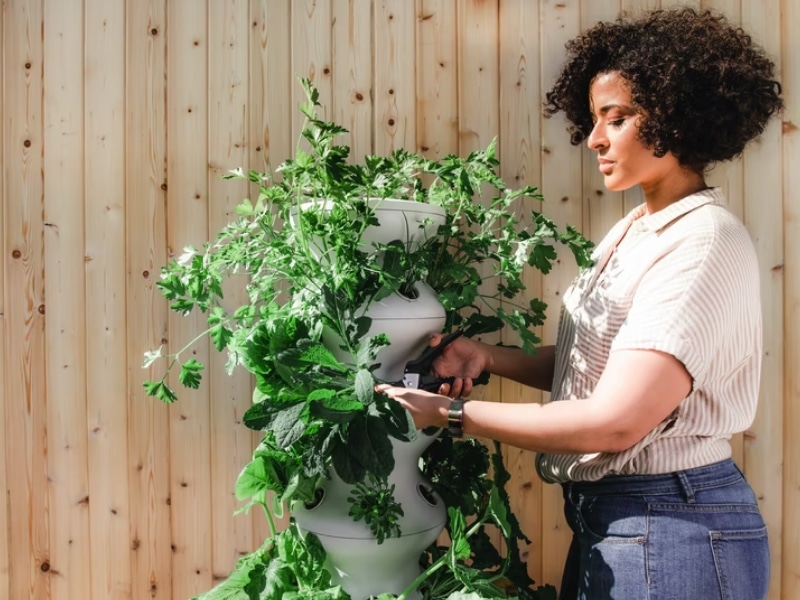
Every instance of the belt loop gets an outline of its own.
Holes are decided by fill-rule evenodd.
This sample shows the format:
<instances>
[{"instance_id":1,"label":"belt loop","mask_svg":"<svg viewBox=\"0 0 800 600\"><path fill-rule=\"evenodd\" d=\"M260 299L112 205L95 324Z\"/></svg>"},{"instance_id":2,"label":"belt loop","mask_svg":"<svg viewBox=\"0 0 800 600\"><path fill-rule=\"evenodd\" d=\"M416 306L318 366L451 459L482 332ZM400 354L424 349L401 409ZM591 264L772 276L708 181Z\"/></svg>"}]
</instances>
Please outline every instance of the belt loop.
<instances>
[{"instance_id":1,"label":"belt loop","mask_svg":"<svg viewBox=\"0 0 800 600\"><path fill-rule=\"evenodd\" d=\"M687 503L692 504L696 502L694 491L689 480L684 471L679 471L676 473L679 480L685 499Z\"/></svg>"}]
</instances>

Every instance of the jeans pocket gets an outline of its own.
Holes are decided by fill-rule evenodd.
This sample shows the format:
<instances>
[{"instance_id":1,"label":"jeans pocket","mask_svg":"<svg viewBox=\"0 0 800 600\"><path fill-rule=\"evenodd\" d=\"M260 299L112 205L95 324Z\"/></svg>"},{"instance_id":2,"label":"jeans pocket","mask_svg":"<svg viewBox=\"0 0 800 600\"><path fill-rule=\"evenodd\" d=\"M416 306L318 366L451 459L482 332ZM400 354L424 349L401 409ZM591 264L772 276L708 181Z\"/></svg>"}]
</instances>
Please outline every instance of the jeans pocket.
<instances>
[{"instance_id":1,"label":"jeans pocket","mask_svg":"<svg viewBox=\"0 0 800 600\"><path fill-rule=\"evenodd\" d=\"M745 530L710 530L710 538L715 567L721 590L722 600L759 600L766 597L769 581L769 553L766 527Z\"/></svg>"},{"instance_id":2,"label":"jeans pocket","mask_svg":"<svg viewBox=\"0 0 800 600\"><path fill-rule=\"evenodd\" d=\"M581 498L575 514L579 530L578 533L595 542L643 543L646 533L646 504L640 497L620 496L590 496Z\"/></svg>"}]
</instances>

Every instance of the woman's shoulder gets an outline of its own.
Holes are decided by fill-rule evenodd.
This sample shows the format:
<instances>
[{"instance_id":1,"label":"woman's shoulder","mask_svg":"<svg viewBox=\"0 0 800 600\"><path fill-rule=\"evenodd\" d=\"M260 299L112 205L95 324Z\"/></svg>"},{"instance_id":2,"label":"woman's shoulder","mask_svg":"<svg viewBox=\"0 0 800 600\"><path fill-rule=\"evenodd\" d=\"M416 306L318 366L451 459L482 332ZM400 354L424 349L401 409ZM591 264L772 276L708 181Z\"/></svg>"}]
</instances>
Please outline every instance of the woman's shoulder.
<instances>
[{"instance_id":1,"label":"woman's shoulder","mask_svg":"<svg viewBox=\"0 0 800 600\"><path fill-rule=\"evenodd\" d=\"M698 248L704 247L710 252L718 252L736 248L753 250L753 241L748 230L738 216L731 211L720 191L711 195L710 201L699 205L688 211L680 217L676 219L665 228L664 234L677 238Z\"/></svg>"}]
</instances>

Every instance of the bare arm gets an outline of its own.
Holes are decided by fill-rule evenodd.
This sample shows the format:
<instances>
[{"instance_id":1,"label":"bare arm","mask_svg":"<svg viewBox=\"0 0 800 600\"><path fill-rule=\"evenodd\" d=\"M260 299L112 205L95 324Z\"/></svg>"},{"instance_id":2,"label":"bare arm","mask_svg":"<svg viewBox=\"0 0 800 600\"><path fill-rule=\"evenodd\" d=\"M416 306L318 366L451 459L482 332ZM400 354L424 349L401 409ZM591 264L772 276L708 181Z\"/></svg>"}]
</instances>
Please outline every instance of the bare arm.
<instances>
[{"instance_id":1,"label":"bare arm","mask_svg":"<svg viewBox=\"0 0 800 600\"><path fill-rule=\"evenodd\" d=\"M548 391L552 388L555 359L555 346L546 346L538 349L534 355L528 355L518 348L491 345L472 339L462 337L457 339L443 350L442 354L433 364L436 374L441 377L452 377L456 378L452 386L443 385L440 393L451 396L468 396L472 389L471 379L478 377L484 370L496 375L507 378L525 385ZM431 338L431 346L437 346L443 338L439 333Z\"/></svg>"},{"instance_id":2,"label":"bare arm","mask_svg":"<svg viewBox=\"0 0 800 600\"><path fill-rule=\"evenodd\" d=\"M588 399L546 403L504 403L480 401L466 402L464 410L464 432L470 436L491 438L520 448L539 452L568 453L619 452L632 446L670 415L691 390L692 380L682 364L671 355L652 350L626 350L613 352L593 394ZM446 427L450 398L406 388L389 388L384 390L407 408L420 428L430 426Z\"/></svg>"},{"instance_id":3,"label":"bare arm","mask_svg":"<svg viewBox=\"0 0 800 600\"><path fill-rule=\"evenodd\" d=\"M545 346L537 349L535 355L529 355L516 348L500 346L490 346L486 345L489 358L487 368L489 372L516 382L542 390L551 391L553 379L555 362L555 346Z\"/></svg>"}]
</instances>

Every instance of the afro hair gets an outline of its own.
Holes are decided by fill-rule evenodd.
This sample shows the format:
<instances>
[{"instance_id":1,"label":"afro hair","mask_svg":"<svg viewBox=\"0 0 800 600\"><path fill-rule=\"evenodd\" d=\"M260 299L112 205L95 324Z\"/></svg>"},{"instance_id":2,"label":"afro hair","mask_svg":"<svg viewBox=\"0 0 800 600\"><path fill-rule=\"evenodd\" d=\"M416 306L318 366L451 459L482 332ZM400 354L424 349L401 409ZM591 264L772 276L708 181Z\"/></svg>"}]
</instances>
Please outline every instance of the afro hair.
<instances>
[{"instance_id":1,"label":"afro hair","mask_svg":"<svg viewBox=\"0 0 800 600\"><path fill-rule=\"evenodd\" d=\"M712 164L739 156L748 142L762 133L770 117L782 108L781 88L774 75L775 65L741 28L733 26L721 14L684 8L675 10L656 10L636 20L621 18L611 23L599 23L567 44L568 59L551 91L546 96L545 113L548 117L563 110L569 122L572 143L576 145L588 138L593 126L589 103L590 84L599 73L618 72L629 85L633 103L643 116L639 126L639 139L659 157L671 152L683 166L701 174Z\"/></svg>"}]
</instances>

